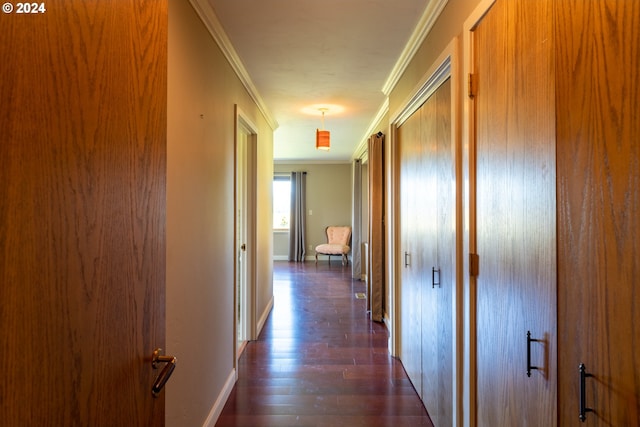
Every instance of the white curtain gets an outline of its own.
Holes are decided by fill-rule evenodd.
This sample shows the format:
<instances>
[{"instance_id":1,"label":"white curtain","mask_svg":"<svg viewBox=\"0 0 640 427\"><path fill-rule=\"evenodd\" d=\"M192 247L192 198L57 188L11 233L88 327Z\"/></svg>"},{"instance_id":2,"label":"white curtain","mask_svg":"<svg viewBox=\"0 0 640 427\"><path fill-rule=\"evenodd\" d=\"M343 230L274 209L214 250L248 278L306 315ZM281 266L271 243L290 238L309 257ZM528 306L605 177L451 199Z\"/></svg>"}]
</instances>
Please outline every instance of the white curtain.
<instances>
[{"instance_id":1,"label":"white curtain","mask_svg":"<svg viewBox=\"0 0 640 427\"><path fill-rule=\"evenodd\" d=\"M288 257L289 261L304 262L306 242L305 235L306 221L305 223L306 201L306 172L291 172L291 204L290 221L289 244L289 253Z\"/></svg>"},{"instance_id":2,"label":"white curtain","mask_svg":"<svg viewBox=\"0 0 640 427\"><path fill-rule=\"evenodd\" d=\"M361 279L362 270L361 261L361 242L362 238L361 234L362 222L362 168L360 159L356 159L353 164L353 187L352 222L352 246L351 250L352 254L352 279Z\"/></svg>"}]
</instances>

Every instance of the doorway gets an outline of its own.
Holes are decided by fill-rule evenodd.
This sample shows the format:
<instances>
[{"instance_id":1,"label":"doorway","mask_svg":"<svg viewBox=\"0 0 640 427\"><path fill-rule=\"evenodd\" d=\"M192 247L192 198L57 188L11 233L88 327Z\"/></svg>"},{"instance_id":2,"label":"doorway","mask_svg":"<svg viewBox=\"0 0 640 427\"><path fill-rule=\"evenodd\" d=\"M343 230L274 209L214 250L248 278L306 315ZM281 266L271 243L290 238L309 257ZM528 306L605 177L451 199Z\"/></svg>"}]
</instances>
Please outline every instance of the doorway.
<instances>
[{"instance_id":1,"label":"doorway","mask_svg":"<svg viewBox=\"0 0 640 427\"><path fill-rule=\"evenodd\" d=\"M234 360L237 361L249 340L253 339L256 331L255 322L255 233L256 227L255 198L257 133L256 126L236 107L235 148L236 152L235 201L235 252L236 256L235 275L235 335L236 339Z\"/></svg>"}]
</instances>

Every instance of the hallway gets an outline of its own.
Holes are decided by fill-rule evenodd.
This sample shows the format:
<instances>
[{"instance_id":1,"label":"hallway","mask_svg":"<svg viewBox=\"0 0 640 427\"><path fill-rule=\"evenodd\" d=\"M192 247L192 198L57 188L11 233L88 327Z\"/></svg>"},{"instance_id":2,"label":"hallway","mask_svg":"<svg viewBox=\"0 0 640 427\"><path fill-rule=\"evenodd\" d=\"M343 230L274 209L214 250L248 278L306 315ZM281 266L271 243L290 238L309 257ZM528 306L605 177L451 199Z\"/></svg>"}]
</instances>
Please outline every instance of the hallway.
<instances>
[{"instance_id":1,"label":"hallway","mask_svg":"<svg viewBox=\"0 0 640 427\"><path fill-rule=\"evenodd\" d=\"M325 261L316 265L312 262L300 263L274 262L274 307L258 340L248 344L239 362L239 378L216 426L278 426L365 426L369 427L382 426L432 426L430 419L407 377L400 362L390 357L387 350L388 334L383 325L370 321L366 315L366 300L355 298L355 294L365 292L364 282L351 280L351 269L334 260L330 265Z\"/></svg>"}]
</instances>

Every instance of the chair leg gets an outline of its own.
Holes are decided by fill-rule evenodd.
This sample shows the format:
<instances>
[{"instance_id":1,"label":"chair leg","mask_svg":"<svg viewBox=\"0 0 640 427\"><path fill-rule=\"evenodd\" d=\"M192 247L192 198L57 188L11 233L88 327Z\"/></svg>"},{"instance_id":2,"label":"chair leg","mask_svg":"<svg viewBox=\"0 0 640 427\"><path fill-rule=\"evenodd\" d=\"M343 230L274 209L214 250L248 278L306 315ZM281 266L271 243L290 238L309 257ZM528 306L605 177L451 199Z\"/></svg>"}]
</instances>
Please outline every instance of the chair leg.
<instances>
[{"instance_id":1,"label":"chair leg","mask_svg":"<svg viewBox=\"0 0 640 427\"><path fill-rule=\"evenodd\" d=\"M315 256L315 263L317 266L318 258L318 254L316 251Z\"/></svg>"}]
</instances>

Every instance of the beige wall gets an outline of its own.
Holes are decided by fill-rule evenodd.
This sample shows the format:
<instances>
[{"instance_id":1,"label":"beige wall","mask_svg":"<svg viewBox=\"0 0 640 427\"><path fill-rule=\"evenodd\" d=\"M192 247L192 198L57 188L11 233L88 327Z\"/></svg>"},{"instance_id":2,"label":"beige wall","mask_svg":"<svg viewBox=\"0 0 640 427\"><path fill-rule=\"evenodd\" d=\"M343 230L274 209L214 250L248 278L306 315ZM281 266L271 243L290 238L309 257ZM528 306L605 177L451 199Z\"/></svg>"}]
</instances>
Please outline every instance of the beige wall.
<instances>
[{"instance_id":1,"label":"beige wall","mask_svg":"<svg viewBox=\"0 0 640 427\"><path fill-rule=\"evenodd\" d=\"M256 228L256 322L264 322L273 303L273 250L272 227L273 223L272 194L272 180L274 172L273 157L273 131L264 121L260 121L261 132L258 137L256 183Z\"/></svg>"},{"instance_id":2,"label":"beige wall","mask_svg":"<svg viewBox=\"0 0 640 427\"><path fill-rule=\"evenodd\" d=\"M315 252L314 248L319 244L326 243L325 227L331 225L351 225L352 193L352 171L350 162L341 164L277 164L273 167L275 172L307 171L307 193L306 240L307 244L306 257L314 258ZM288 255L288 233L276 233L274 235L274 255L277 259ZM313 215L309 215L310 209Z\"/></svg>"},{"instance_id":3,"label":"beige wall","mask_svg":"<svg viewBox=\"0 0 640 427\"><path fill-rule=\"evenodd\" d=\"M177 367L166 389L166 426L202 426L214 409L214 405L233 380L234 358L234 198L234 104L238 105L258 128L257 200L259 208L257 230L257 311L259 317L271 299L272 289L271 189L273 132L188 2L183 0L169 0L168 125L167 192L167 349L167 353L177 356Z\"/></svg>"}]
</instances>

